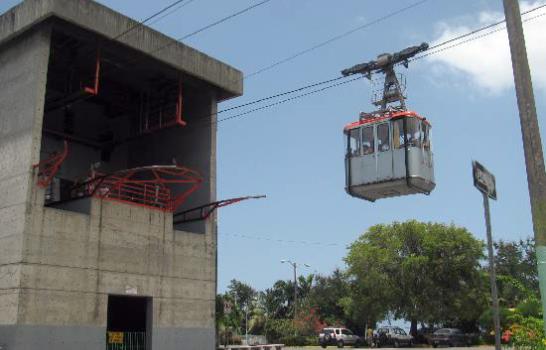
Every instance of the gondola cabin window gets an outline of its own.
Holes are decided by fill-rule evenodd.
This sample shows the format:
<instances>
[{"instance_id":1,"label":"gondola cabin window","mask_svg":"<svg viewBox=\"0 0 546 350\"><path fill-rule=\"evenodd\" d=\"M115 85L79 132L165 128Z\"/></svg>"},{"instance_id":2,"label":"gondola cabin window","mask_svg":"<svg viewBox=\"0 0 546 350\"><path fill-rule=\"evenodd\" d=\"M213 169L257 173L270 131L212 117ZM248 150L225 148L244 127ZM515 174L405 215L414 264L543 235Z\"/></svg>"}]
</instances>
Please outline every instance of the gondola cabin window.
<instances>
[{"instance_id":1,"label":"gondola cabin window","mask_svg":"<svg viewBox=\"0 0 546 350\"><path fill-rule=\"evenodd\" d=\"M352 129L349 133L347 151L348 156L358 156L360 155L361 145L360 128L355 128L357 129Z\"/></svg>"},{"instance_id":2,"label":"gondola cabin window","mask_svg":"<svg viewBox=\"0 0 546 350\"><path fill-rule=\"evenodd\" d=\"M390 151L390 140L389 123L385 123L377 125L377 136L378 152L383 152Z\"/></svg>"},{"instance_id":3,"label":"gondola cabin window","mask_svg":"<svg viewBox=\"0 0 546 350\"><path fill-rule=\"evenodd\" d=\"M373 126L367 126L369 127L364 127L362 130L362 137L363 155L369 155L374 153L375 149L374 150L375 145L374 130Z\"/></svg>"}]
</instances>

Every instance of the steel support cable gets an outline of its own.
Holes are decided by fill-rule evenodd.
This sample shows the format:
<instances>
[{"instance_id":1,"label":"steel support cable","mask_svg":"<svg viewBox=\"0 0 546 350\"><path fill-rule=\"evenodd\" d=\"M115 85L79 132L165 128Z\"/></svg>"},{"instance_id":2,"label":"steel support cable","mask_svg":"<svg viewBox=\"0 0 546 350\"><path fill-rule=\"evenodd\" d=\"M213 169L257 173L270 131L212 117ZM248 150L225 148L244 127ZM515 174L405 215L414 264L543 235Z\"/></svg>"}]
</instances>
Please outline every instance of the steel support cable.
<instances>
[{"instance_id":1,"label":"steel support cable","mask_svg":"<svg viewBox=\"0 0 546 350\"><path fill-rule=\"evenodd\" d=\"M110 40L115 40L129 33L139 27L144 25L145 24L149 21L157 17L176 6L186 1L191 2L195 0L178 0L171 3L157 12L149 16L143 20L137 23L130 27L126 30L114 37ZM186 3L177 8L179 9L184 6L188 4ZM164 19L167 15L160 17L160 19ZM170 12L168 15L172 14L174 12Z\"/></svg>"},{"instance_id":2,"label":"steel support cable","mask_svg":"<svg viewBox=\"0 0 546 350\"><path fill-rule=\"evenodd\" d=\"M282 104L314 94L319 93L332 88L347 84L348 83L364 78L364 76L360 76L352 79L337 83L318 89L313 90L309 92L298 95L278 101L267 105L256 108L231 116L221 119L217 120L216 123L218 123L237 118L253 113L258 111L276 106Z\"/></svg>"},{"instance_id":3,"label":"steel support cable","mask_svg":"<svg viewBox=\"0 0 546 350\"><path fill-rule=\"evenodd\" d=\"M507 28L503 27L498 29L476 37L473 37L458 44L447 47L440 50L436 50L436 49L465 38L497 26L506 22L504 18L503 20L498 21L482 27L476 29L464 34L447 40L432 46L427 49L427 52L408 61L412 61L429 56L435 53L443 51L448 49L489 35ZM546 4L543 4L527 11L521 13L522 16L526 15L546 7ZM540 17L545 14L541 14L536 16L525 19L524 22L530 21Z\"/></svg>"},{"instance_id":4,"label":"steel support cable","mask_svg":"<svg viewBox=\"0 0 546 350\"><path fill-rule=\"evenodd\" d=\"M257 75L272 69L273 68L288 62L294 59L320 48L341 39L354 33L358 31L369 27L386 20L401 13L423 4L430 0L421 0L412 4L385 15L374 20L359 26L348 31L335 36L331 38L294 54L271 64L249 74L245 75L243 79L246 79Z\"/></svg>"},{"instance_id":5,"label":"steel support cable","mask_svg":"<svg viewBox=\"0 0 546 350\"><path fill-rule=\"evenodd\" d=\"M218 114L227 112L233 110L238 109L252 105L269 100L279 97L285 96L293 93L302 91L310 88L315 87L337 81L338 81L343 79L347 77L338 77L319 82L310 84L302 87L272 95L255 100L239 105L232 107L227 108L209 116L213 116Z\"/></svg>"},{"instance_id":6,"label":"steel support cable","mask_svg":"<svg viewBox=\"0 0 546 350\"><path fill-rule=\"evenodd\" d=\"M229 20L243 14L267 3L272 0L263 0L258 3L254 4L227 16L220 19L201 28L194 31L179 38L172 42L157 48L147 54L152 54L167 48L173 45L178 42L180 42L196 35L211 28L212 28Z\"/></svg>"},{"instance_id":7,"label":"steel support cable","mask_svg":"<svg viewBox=\"0 0 546 350\"><path fill-rule=\"evenodd\" d=\"M498 32L506 30L505 26L470 38L465 40L459 41L454 44L448 46L442 47L447 44L461 39L461 38L468 37L468 35L464 35L460 37L455 40L451 39L447 41L441 45L435 45L436 50L430 51L430 49L425 53L421 55L409 60L409 61L413 61L417 60L422 59L429 56L440 53L449 49L454 48L467 43L483 38ZM546 15L546 12L522 20L522 22L526 23L542 17ZM475 34L483 30L481 29L473 33ZM489 29L493 26L488 26ZM495 24L498 25L499 23Z\"/></svg>"},{"instance_id":8,"label":"steel support cable","mask_svg":"<svg viewBox=\"0 0 546 350\"><path fill-rule=\"evenodd\" d=\"M151 25L150 26L158 22L174 13L178 11L182 8L186 6L195 1L196 0L188 0L188 1L173 9L169 12L151 22L147 25Z\"/></svg>"},{"instance_id":9,"label":"steel support cable","mask_svg":"<svg viewBox=\"0 0 546 350\"><path fill-rule=\"evenodd\" d=\"M165 7L149 16L143 20L138 22L131 26L127 29L119 34L109 39L110 40L116 40L138 28L154 18L164 13L175 6L185 1L188 3L180 5L177 10L196 0L176 0ZM163 16L152 23L155 23L173 13L177 11L172 11L167 14ZM61 49L65 47L67 45L61 45Z\"/></svg>"}]
</instances>

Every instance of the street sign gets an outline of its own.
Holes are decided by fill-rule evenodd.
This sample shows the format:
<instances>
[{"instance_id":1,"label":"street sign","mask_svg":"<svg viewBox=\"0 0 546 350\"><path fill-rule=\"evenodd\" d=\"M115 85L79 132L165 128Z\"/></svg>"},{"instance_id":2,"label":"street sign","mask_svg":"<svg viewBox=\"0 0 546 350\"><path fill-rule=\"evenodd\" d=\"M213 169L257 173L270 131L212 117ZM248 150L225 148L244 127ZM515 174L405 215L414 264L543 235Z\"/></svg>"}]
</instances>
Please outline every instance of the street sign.
<instances>
[{"instance_id":1,"label":"street sign","mask_svg":"<svg viewBox=\"0 0 546 350\"><path fill-rule=\"evenodd\" d=\"M473 170L474 186L480 191L485 194L490 198L497 201L496 184L494 175L489 172L483 165L476 161L472 161Z\"/></svg>"},{"instance_id":2,"label":"street sign","mask_svg":"<svg viewBox=\"0 0 546 350\"><path fill-rule=\"evenodd\" d=\"M232 304L228 301L224 301L224 313L227 314L231 313L232 309Z\"/></svg>"},{"instance_id":3,"label":"street sign","mask_svg":"<svg viewBox=\"0 0 546 350\"><path fill-rule=\"evenodd\" d=\"M110 332L109 330L108 335L108 343L111 344L123 344L124 342L124 333L122 332Z\"/></svg>"}]
</instances>

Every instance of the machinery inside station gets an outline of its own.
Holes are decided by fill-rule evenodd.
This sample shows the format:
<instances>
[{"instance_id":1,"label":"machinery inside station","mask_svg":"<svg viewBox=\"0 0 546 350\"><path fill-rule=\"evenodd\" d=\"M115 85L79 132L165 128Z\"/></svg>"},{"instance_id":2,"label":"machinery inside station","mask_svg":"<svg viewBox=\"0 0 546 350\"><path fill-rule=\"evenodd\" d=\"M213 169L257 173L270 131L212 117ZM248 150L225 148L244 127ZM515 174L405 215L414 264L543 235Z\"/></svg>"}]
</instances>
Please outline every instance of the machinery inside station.
<instances>
[{"instance_id":1,"label":"machinery inside station","mask_svg":"<svg viewBox=\"0 0 546 350\"><path fill-rule=\"evenodd\" d=\"M210 202L208 190L201 188L210 171L209 163L200 159L199 154L210 154L210 123L188 129L187 124L199 119L210 120L212 98L203 84L141 53L136 53L118 43L94 37L75 28L64 30L69 24L54 28L52 36L42 130L42 137L38 175L38 184L45 189L45 205L80 212L89 212L89 197L96 196L165 211L173 212Z\"/></svg>"}]
</instances>

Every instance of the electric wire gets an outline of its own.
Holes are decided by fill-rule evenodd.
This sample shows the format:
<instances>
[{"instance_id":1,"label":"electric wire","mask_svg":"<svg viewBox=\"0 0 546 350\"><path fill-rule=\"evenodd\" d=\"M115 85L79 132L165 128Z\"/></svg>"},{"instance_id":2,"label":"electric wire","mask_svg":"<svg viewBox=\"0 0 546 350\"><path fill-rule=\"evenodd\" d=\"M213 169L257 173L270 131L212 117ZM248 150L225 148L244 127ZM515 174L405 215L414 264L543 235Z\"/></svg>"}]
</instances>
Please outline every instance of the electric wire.
<instances>
[{"instance_id":1,"label":"electric wire","mask_svg":"<svg viewBox=\"0 0 546 350\"><path fill-rule=\"evenodd\" d=\"M243 104L228 108L222 110L214 114L218 114L223 113L233 110L238 109L252 105L269 100L287 95L314 87L340 80L344 79L347 77L340 76L334 78L314 83L301 87L291 90L279 93L248 102Z\"/></svg>"},{"instance_id":2,"label":"electric wire","mask_svg":"<svg viewBox=\"0 0 546 350\"><path fill-rule=\"evenodd\" d=\"M288 62L301 56L334 42L352 34L358 31L369 27L386 20L401 13L416 7L430 0L421 0L402 8L364 24L345 32L335 36L322 42L308 48L300 51L292 55L280 60L275 62L256 71L249 74L245 75L243 79L247 79L251 77L255 76L272 69L273 68Z\"/></svg>"},{"instance_id":3,"label":"electric wire","mask_svg":"<svg viewBox=\"0 0 546 350\"><path fill-rule=\"evenodd\" d=\"M461 36L457 38L450 39L438 45L432 47L437 49L430 51L430 49L424 53L409 60L410 62L417 60L422 59L429 56L440 53L467 43L480 39L502 31L506 30L506 26L502 27L461 41L457 41L461 39L469 36L466 34ZM535 20L546 15L546 12L528 18L522 19L522 22L525 23ZM474 34L479 33L485 29L474 30ZM448 44L453 42L457 43L447 46L444 45ZM487 26L488 27L484 29L490 28L494 26ZM543 5L542 7L546 6L546 5ZM534 9L538 10L539 8ZM495 24L498 25L499 23Z\"/></svg>"},{"instance_id":4,"label":"electric wire","mask_svg":"<svg viewBox=\"0 0 546 350\"><path fill-rule=\"evenodd\" d=\"M171 11L167 13L153 21L149 23L149 27L150 26L157 23L163 19L169 16L178 11L182 8L190 4L196 0L189 0L175 8Z\"/></svg>"},{"instance_id":5,"label":"electric wire","mask_svg":"<svg viewBox=\"0 0 546 350\"><path fill-rule=\"evenodd\" d=\"M457 41L466 37L468 37L480 32L491 28L504 23L506 22L506 19L504 19L499 21L471 31L467 33L454 38L452 38L443 42L430 47L429 47L427 51L433 50L437 48L448 44L452 42ZM546 7L546 4L544 4L536 7L527 11L521 13L521 16L531 13L540 9Z\"/></svg>"},{"instance_id":6,"label":"electric wire","mask_svg":"<svg viewBox=\"0 0 546 350\"><path fill-rule=\"evenodd\" d=\"M140 27L147 23L149 21L162 14L176 6L188 0L178 0L171 3L157 12L149 16L143 20L137 23L130 27L126 30L111 39L111 40L115 40L120 38ZM167 15L163 16L161 19L165 18ZM182 4L180 8L186 5ZM195 1L193 0L189 0L189 2ZM168 13L172 15L173 12Z\"/></svg>"},{"instance_id":7,"label":"electric wire","mask_svg":"<svg viewBox=\"0 0 546 350\"><path fill-rule=\"evenodd\" d=\"M201 28L194 31L179 38L174 41L159 47L155 49L148 53L149 54L155 53L159 51L163 50L177 43L187 39L205 31L216 26L236 17L254 9L258 7L266 4L272 0L263 0L258 3L254 4L227 16L220 19Z\"/></svg>"},{"instance_id":8,"label":"electric wire","mask_svg":"<svg viewBox=\"0 0 546 350\"><path fill-rule=\"evenodd\" d=\"M233 233L219 232L217 236L229 236L260 241L264 241L273 242L284 244L295 244L317 246L322 246L331 247L335 246L344 247L349 247L349 245L340 243L332 242L309 241L305 240L287 240L264 236L258 236L242 234Z\"/></svg>"},{"instance_id":9,"label":"electric wire","mask_svg":"<svg viewBox=\"0 0 546 350\"><path fill-rule=\"evenodd\" d=\"M355 78L323 87L323 88L313 90L309 92L301 94L288 98L279 101L263 106L256 108L224 118L217 120L216 123L224 122L232 119L239 118L244 116L258 111L276 106L282 104L305 97L311 95L322 92L329 89L350 83L351 82L364 78L364 76L360 76Z\"/></svg>"}]
</instances>

